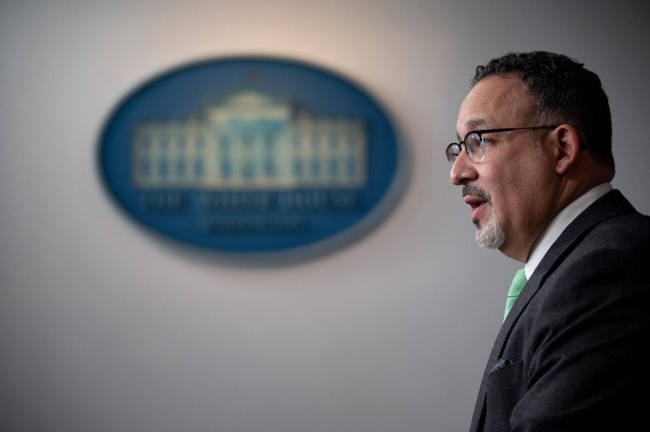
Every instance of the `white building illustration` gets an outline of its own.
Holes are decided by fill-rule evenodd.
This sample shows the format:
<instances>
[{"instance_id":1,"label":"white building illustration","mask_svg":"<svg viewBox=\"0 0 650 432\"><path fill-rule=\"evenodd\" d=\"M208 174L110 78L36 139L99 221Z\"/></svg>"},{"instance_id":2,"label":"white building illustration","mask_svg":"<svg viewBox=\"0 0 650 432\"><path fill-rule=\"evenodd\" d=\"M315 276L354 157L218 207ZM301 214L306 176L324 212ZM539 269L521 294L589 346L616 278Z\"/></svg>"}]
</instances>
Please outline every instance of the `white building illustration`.
<instances>
[{"instance_id":1,"label":"white building illustration","mask_svg":"<svg viewBox=\"0 0 650 432\"><path fill-rule=\"evenodd\" d=\"M208 105L201 114L184 119L160 121L143 121L137 125L132 148L132 178L136 188L148 190L194 188L205 190L289 190L303 188L333 188L354 189L363 188L367 180L367 136L363 120L354 118L315 118L304 112L297 111L289 101L250 90L235 93L221 102Z\"/></svg>"}]
</instances>

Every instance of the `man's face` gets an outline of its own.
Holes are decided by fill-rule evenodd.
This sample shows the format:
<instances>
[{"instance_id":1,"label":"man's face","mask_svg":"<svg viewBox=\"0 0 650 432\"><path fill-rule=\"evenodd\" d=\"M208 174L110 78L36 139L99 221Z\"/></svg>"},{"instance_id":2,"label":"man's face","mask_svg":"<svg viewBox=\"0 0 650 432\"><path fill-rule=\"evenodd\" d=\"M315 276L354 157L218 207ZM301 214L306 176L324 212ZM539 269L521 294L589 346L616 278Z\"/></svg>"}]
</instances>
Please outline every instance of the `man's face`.
<instances>
[{"instance_id":1,"label":"man's face","mask_svg":"<svg viewBox=\"0 0 650 432\"><path fill-rule=\"evenodd\" d=\"M471 219L477 228L477 240L481 246L500 249L506 255L525 262L535 240L553 217L552 210L558 186L551 147L543 142L537 147L538 134L527 130L483 134L487 143L485 159L474 163L463 149L452 168L450 178L453 184L462 186L464 199L471 209ZM503 77L491 76L480 80L470 92L461 105L457 123L457 133L461 141L469 131L501 128L539 126L527 118L526 113L532 102L524 83L516 77Z\"/></svg>"}]
</instances>

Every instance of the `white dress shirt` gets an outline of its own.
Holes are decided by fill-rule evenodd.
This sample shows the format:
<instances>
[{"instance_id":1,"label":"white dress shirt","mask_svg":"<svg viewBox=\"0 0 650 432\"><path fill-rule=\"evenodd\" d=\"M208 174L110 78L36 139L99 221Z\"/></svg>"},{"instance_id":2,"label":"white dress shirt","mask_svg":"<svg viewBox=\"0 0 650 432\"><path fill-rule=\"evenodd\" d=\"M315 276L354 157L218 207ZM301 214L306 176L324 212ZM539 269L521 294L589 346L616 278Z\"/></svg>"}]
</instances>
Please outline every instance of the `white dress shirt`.
<instances>
[{"instance_id":1,"label":"white dress shirt","mask_svg":"<svg viewBox=\"0 0 650 432\"><path fill-rule=\"evenodd\" d=\"M528 260L525 266L525 270L526 278L529 279L543 258L554 243L573 220L595 201L613 189L610 183L603 183L591 189L564 208L550 223L535 242Z\"/></svg>"}]
</instances>

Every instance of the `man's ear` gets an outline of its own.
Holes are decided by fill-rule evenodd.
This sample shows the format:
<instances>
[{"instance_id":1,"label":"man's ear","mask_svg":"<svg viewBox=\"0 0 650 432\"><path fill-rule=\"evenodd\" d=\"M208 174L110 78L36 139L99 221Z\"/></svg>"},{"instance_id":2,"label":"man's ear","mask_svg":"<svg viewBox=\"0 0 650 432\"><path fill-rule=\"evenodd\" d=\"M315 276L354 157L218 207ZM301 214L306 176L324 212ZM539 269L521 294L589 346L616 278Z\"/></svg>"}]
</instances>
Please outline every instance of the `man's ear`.
<instances>
[{"instance_id":1,"label":"man's ear","mask_svg":"<svg viewBox=\"0 0 650 432\"><path fill-rule=\"evenodd\" d=\"M580 144L580 138L578 132L570 125L566 124L562 124L555 129L552 133L552 137L553 141L556 160L556 172L561 175L566 174L569 169L575 164L581 151Z\"/></svg>"}]
</instances>

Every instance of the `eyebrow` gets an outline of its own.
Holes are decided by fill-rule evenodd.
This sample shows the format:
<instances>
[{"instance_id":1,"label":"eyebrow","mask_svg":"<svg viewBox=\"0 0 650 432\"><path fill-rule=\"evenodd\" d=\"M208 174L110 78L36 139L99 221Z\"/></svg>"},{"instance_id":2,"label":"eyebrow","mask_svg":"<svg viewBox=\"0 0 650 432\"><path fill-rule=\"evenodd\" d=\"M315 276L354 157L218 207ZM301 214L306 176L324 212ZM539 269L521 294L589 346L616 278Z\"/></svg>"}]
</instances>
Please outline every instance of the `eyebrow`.
<instances>
[{"instance_id":1,"label":"eyebrow","mask_svg":"<svg viewBox=\"0 0 650 432\"><path fill-rule=\"evenodd\" d=\"M470 119L467 123L470 132L474 130L480 129L485 127L489 125L489 123L485 120L481 118L473 118L475 119ZM457 138L460 142L461 138L457 131Z\"/></svg>"}]
</instances>

